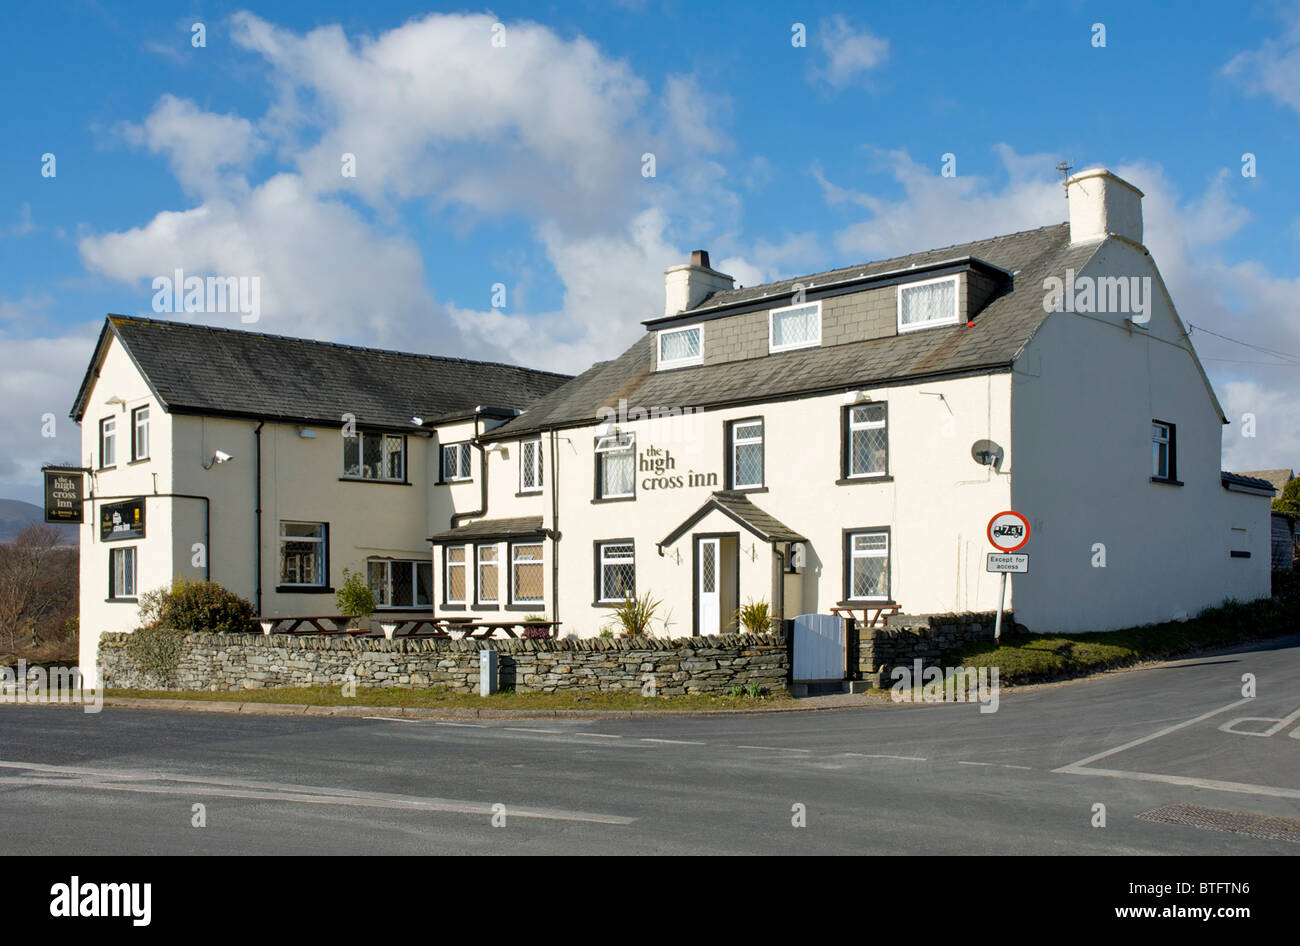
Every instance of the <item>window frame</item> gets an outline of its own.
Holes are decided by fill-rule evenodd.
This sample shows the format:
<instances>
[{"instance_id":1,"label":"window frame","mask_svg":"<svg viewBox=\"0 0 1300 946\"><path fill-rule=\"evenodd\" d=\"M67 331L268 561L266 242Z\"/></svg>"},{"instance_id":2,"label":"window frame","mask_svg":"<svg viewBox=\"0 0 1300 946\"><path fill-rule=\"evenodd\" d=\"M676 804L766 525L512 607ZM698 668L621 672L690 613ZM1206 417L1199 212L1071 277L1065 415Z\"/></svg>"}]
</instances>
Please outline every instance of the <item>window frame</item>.
<instances>
[{"instance_id":1,"label":"window frame","mask_svg":"<svg viewBox=\"0 0 1300 946\"><path fill-rule=\"evenodd\" d=\"M473 482L473 460L472 441L459 441L459 442L440 444L439 459L439 484L446 484ZM466 457L465 467L469 470L467 474L447 477L446 452L450 449L463 450Z\"/></svg>"},{"instance_id":2,"label":"window frame","mask_svg":"<svg viewBox=\"0 0 1300 946\"><path fill-rule=\"evenodd\" d=\"M544 475L542 442L540 437L533 440L520 441L519 470L519 495L539 493L544 490ZM529 486L525 481L525 454L530 446L535 450L535 459L533 468L535 472L535 483Z\"/></svg>"},{"instance_id":3,"label":"window frame","mask_svg":"<svg viewBox=\"0 0 1300 946\"><path fill-rule=\"evenodd\" d=\"M766 490L766 427L765 416L754 416L726 421L724 433L724 460L725 480L727 490L737 492ZM737 484L735 478L736 471L735 456L736 446L735 427L755 423L759 424L762 432L757 442L760 446L762 474L761 480L758 484L744 485ZM746 440L743 445L753 444L754 440Z\"/></svg>"},{"instance_id":4,"label":"window frame","mask_svg":"<svg viewBox=\"0 0 1300 946\"><path fill-rule=\"evenodd\" d=\"M392 575L394 566L410 566L412 599L410 604L379 604L380 596L376 591L377 611L408 611L431 608L433 604L433 580L431 559L396 559L371 557L366 559L367 575L367 584L370 585L370 567L377 565L385 565L387 598L392 599L393 580ZM429 582L430 601L422 603L417 600L419 591L418 570L421 565L428 567L430 571Z\"/></svg>"},{"instance_id":5,"label":"window frame","mask_svg":"<svg viewBox=\"0 0 1300 946\"><path fill-rule=\"evenodd\" d=\"M702 364L705 350L704 345L704 327L702 322L691 325L678 326L658 330L656 334L656 369L666 369L698 365ZM663 341L667 336L690 331L696 332L699 339L698 354L684 358L665 360L663 356Z\"/></svg>"},{"instance_id":6,"label":"window frame","mask_svg":"<svg viewBox=\"0 0 1300 946\"><path fill-rule=\"evenodd\" d=\"M501 606L502 543L498 542L477 543L474 547L474 602L477 607L496 609ZM495 597L489 600L484 598L482 593L484 584L482 580L482 572L483 564L481 552L486 549L492 549L496 556L495 561L488 563L496 568L496 579L493 590Z\"/></svg>"},{"instance_id":7,"label":"window frame","mask_svg":"<svg viewBox=\"0 0 1300 946\"><path fill-rule=\"evenodd\" d=\"M636 559L634 538L594 540L593 545L594 586L593 591L593 607L608 607L621 603L625 598L608 598L604 596L605 584L605 569L607 565L631 563L632 567L632 594L636 595ZM606 549L612 546L626 546L632 551L629 559L610 559L606 557Z\"/></svg>"},{"instance_id":8,"label":"window frame","mask_svg":"<svg viewBox=\"0 0 1300 946\"><path fill-rule=\"evenodd\" d=\"M821 300L813 300L769 310L769 337L768 352L772 354L820 346L822 342L823 330L823 312ZM775 321L777 315L801 309L806 309L811 307L816 309L817 336L814 340L780 345L775 345Z\"/></svg>"},{"instance_id":9,"label":"window frame","mask_svg":"<svg viewBox=\"0 0 1300 946\"><path fill-rule=\"evenodd\" d=\"M148 404L131 410L131 462L147 461L150 457L150 408ZM143 430L144 451L140 452L141 429ZM140 422L143 413L143 423Z\"/></svg>"},{"instance_id":10,"label":"window frame","mask_svg":"<svg viewBox=\"0 0 1300 946\"><path fill-rule=\"evenodd\" d=\"M948 275L924 280L912 281L898 284L896 288L897 328L898 334L915 331L960 324L960 275ZM903 321L903 298L906 291L942 282L952 282L954 287L953 293L954 301L952 319L936 320L906 326Z\"/></svg>"},{"instance_id":11,"label":"window frame","mask_svg":"<svg viewBox=\"0 0 1300 946\"><path fill-rule=\"evenodd\" d=\"M408 483L408 438L403 434L371 429L356 430L353 437L343 436L343 467L340 479L352 481L392 483ZM386 442L390 439L400 439L400 456L401 468L399 476L365 476L365 439L378 437L380 445L380 468L384 468L387 455L385 451ZM348 441L355 440L357 444L357 469L363 472L352 474L348 473L347 460Z\"/></svg>"},{"instance_id":12,"label":"window frame","mask_svg":"<svg viewBox=\"0 0 1300 946\"><path fill-rule=\"evenodd\" d=\"M545 578L545 544L541 538L516 540L508 542L509 580L507 607L529 609L545 604L546 583ZM540 596L536 598L521 598L516 595L517 582L516 571L521 562L516 556L518 548L534 546L540 550L540 558L521 560L525 564L535 564L540 567L542 576Z\"/></svg>"},{"instance_id":13,"label":"window frame","mask_svg":"<svg viewBox=\"0 0 1300 946\"><path fill-rule=\"evenodd\" d=\"M637 439L635 431L629 432L620 432L596 438L594 442L594 502L601 502L636 500L637 491ZM632 465L631 490L626 493L605 493L605 460L611 454L629 453ZM626 437L626 445L615 448L601 446L603 442L612 440L619 444Z\"/></svg>"},{"instance_id":14,"label":"window frame","mask_svg":"<svg viewBox=\"0 0 1300 946\"><path fill-rule=\"evenodd\" d=\"M310 593L333 592L330 582L329 522L290 519L279 520L277 531L277 552L279 557L277 592L284 593ZM320 581L308 583L288 582L284 580L283 546L287 538L291 541L320 543ZM319 537L307 536L286 536L283 530L286 525L315 526L319 527L320 533Z\"/></svg>"},{"instance_id":15,"label":"window frame","mask_svg":"<svg viewBox=\"0 0 1300 946\"><path fill-rule=\"evenodd\" d=\"M443 581L442 586L442 605L447 606L454 606L462 609L468 605L471 595L469 565L471 558L470 550L474 546L467 544L450 544L442 546ZM463 570L462 591L462 597L458 599L451 597L452 583L450 579L450 575L452 567L459 567ZM449 553L454 549L461 549L464 554L460 563L452 563Z\"/></svg>"},{"instance_id":16,"label":"window frame","mask_svg":"<svg viewBox=\"0 0 1300 946\"><path fill-rule=\"evenodd\" d=\"M1149 438L1149 442L1153 449L1151 456L1152 463L1150 482L1179 486L1184 485L1177 479L1177 424L1154 418L1150 421L1152 429ZM1166 474L1162 475L1156 472L1154 446L1159 443L1164 443L1166 447ZM1167 437L1164 441L1158 440L1154 429L1156 426L1167 428Z\"/></svg>"},{"instance_id":17,"label":"window frame","mask_svg":"<svg viewBox=\"0 0 1300 946\"><path fill-rule=\"evenodd\" d=\"M109 549L108 564L108 594L107 601L129 603L138 602L138 546L134 545L114 546ZM119 594L116 563L118 559L124 559L130 557L130 570L131 590L130 594Z\"/></svg>"},{"instance_id":18,"label":"window frame","mask_svg":"<svg viewBox=\"0 0 1300 946\"><path fill-rule=\"evenodd\" d=\"M892 478L890 474L890 428L888 402L872 400L843 406L841 410L841 481L846 482L866 482ZM869 429L883 429L885 433L885 450L884 469L878 472L858 473L853 472L853 431ZM853 422L853 413L857 408L880 406L884 411L884 418L881 424L863 424L855 426Z\"/></svg>"},{"instance_id":19,"label":"window frame","mask_svg":"<svg viewBox=\"0 0 1300 946\"><path fill-rule=\"evenodd\" d=\"M842 565L843 579L843 605L857 605L894 604L892 596L892 582L893 574L892 561L893 553L892 530L890 526L869 526L843 530L842 549L843 561ZM853 595L854 562L859 558L885 558L885 594L880 596L857 597ZM886 541L884 555L854 554L853 545L854 537L863 535L883 535Z\"/></svg>"},{"instance_id":20,"label":"window frame","mask_svg":"<svg viewBox=\"0 0 1300 946\"><path fill-rule=\"evenodd\" d=\"M112 469L116 467L117 418L113 415L99 419L99 448L100 470ZM112 462L105 462L105 447L106 439L111 440L112 444ZM112 430L106 432L105 425L112 425Z\"/></svg>"}]
</instances>

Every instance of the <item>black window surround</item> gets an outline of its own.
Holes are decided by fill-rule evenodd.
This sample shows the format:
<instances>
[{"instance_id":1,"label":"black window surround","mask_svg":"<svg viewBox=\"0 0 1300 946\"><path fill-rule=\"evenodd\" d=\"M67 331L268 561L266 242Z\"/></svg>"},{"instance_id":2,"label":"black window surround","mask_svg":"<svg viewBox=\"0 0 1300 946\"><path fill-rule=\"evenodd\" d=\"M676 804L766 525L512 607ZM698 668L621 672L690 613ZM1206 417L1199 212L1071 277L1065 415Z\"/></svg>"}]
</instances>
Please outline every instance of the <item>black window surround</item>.
<instances>
[{"instance_id":1,"label":"black window surround","mask_svg":"<svg viewBox=\"0 0 1300 946\"><path fill-rule=\"evenodd\" d=\"M864 526L843 529L841 545L842 561L842 599L838 604L848 607L865 607L888 606L894 604L892 592L892 563L894 548L892 537L892 526ZM852 570L853 558L851 546L853 536L861 534L883 534L887 537L886 556L886 594L884 599L876 598L855 598L851 596L852 588Z\"/></svg>"},{"instance_id":2,"label":"black window surround","mask_svg":"<svg viewBox=\"0 0 1300 946\"><path fill-rule=\"evenodd\" d=\"M841 434L840 479L836 481L836 485L847 485L880 482L892 482L894 478L890 473L890 425L888 401L872 401L842 406L840 428ZM852 449L851 426L852 411L856 408L871 405L881 405L885 412L884 428L885 434L885 471L878 474L853 474L851 470L851 453Z\"/></svg>"},{"instance_id":3,"label":"black window surround","mask_svg":"<svg viewBox=\"0 0 1300 946\"><path fill-rule=\"evenodd\" d=\"M442 610L466 610L473 597L470 569L471 565L471 559L475 551L475 546L469 543L444 545L441 549L441 586L440 605ZM460 563L454 563L462 566L464 570L463 589L464 598L456 600L449 599L448 594L450 583L448 578L449 566L448 551L455 548L464 549L464 560Z\"/></svg>"},{"instance_id":4,"label":"black window surround","mask_svg":"<svg viewBox=\"0 0 1300 946\"><path fill-rule=\"evenodd\" d=\"M1169 432L1168 443L1168 476L1150 475L1150 483L1182 487L1184 483L1177 478L1177 425L1171 422L1153 418L1151 422L1154 425L1160 425L1168 428ZM1151 443L1155 442L1153 433Z\"/></svg>"},{"instance_id":5,"label":"black window surround","mask_svg":"<svg viewBox=\"0 0 1300 946\"><path fill-rule=\"evenodd\" d=\"M630 447L633 463L632 491L629 495L603 496L604 475L603 464L608 452L593 452L594 466L593 495L592 503L606 503L636 501L637 495L637 472L636 468L637 458L636 442L634 438ZM593 451L599 443L602 437L595 437L593 441Z\"/></svg>"},{"instance_id":6,"label":"black window surround","mask_svg":"<svg viewBox=\"0 0 1300 946\"><path fill-rule=\"evenodd\" d=\"M764 416L758 415L724 422L724 482L728 491L737 493L760 492L767 492L766 475L767 470L766 457L766 425ZM758 485L736 486L734 482L734 433L736 426L757 423L761 425L762 433L759 443L761 452L762 480Z\"/></svg>"},{"instance_id":7,"label":"black window surround","mask_svg":"<svg viewBox=\"0 0 1300 946\"><path fill-rule=\"evenodd\" d=\"M501 609L503 602L501 598L501 581L504 570L503 554L507 549L507 544L497 541L478 542L473 545L474 577L473 597L475 610L488 610L493 611ZM479 550L486 547L493 547L497 549L497 561L494 563L497 569L497 600L488 601L481 598L481 592ZM470 591L467 586L467 598Z\"/></svg>"},{"instance_id":8,"label":"black window surround","mask_svg":"<svg viewBox=\"0 0 1300 946\"><path fill-rule=\"evenodd\" d=\"M330 567L331 562L330 547L330 524L326 522L313 523L323 526L321 545L323 561L322 569L324 582L320 585L294 584L286 584L282 582L276 585L275 592L279 594L333 594L335 590L332 585ZM280 520L284 522L308 523L308 520ZM277 540L282 544L285 538L281 534Z\"/></svg>"},{"instance_id":9,"label":"black window surround","mask_svg":"<svg viewBox=\"0 0 1300 946\"><path fill-rule=\"evenodd\" d=\"M133 590L138 593L138 588L134 587L138 584L138 546L119 546L110 549L108 557L108 597L104 600L109 603L138 603L138 598L136 594L126 596L117 594L114 563L117 558L125 555L129 552L131 557Z\"/></svg>"},{"instance_id":10,"label":"black window surround","mask_svg":"<svg viewBox=\"0 0 1300 946\"><path fill-rule=\"evenodd\" d=\"M635 585L636 556L635 539L631 537L620 538L600 539L593 541L593 607L605 609L621 604L621 599L604 599L602 595L603 587L603 573L602 550L605 546L616 545L630 545L633 550L633 556L631 562L633 569L633 580Z\"/></svg>"}]
</instances>

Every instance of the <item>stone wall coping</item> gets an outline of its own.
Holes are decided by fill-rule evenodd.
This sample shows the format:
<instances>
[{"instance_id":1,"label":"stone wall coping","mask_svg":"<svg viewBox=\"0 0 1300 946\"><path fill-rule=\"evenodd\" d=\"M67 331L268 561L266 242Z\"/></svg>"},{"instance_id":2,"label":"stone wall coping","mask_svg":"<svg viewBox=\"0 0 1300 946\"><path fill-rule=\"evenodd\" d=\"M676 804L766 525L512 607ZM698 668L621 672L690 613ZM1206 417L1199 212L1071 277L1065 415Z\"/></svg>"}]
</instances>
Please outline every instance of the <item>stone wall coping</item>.
<instances>
[{"instance_id":1,"label":"stone wall coping","mask_svg":"<svg viewBox=\"0 0 1300 946\"><path fill-rule=\"evenodd\" d=\"M505 654L540 652L571 653L602 652L658 652L672 650L695 652L761 646L786 648L782 634L741 634L672 638L641 637L589 638L550 640L522 639L494 639L448 640L432 638L413 640L367 637L272 634L229 634L206 632L193 632L186 635L186 643L216 647L233 646L291 650L335 650L357 652L386 652L402 654L428 652L458 653L482 650L493 650ZM134 632L107 632L100 636L100 648L124 648Z\"/></svg>"}]
</instances>

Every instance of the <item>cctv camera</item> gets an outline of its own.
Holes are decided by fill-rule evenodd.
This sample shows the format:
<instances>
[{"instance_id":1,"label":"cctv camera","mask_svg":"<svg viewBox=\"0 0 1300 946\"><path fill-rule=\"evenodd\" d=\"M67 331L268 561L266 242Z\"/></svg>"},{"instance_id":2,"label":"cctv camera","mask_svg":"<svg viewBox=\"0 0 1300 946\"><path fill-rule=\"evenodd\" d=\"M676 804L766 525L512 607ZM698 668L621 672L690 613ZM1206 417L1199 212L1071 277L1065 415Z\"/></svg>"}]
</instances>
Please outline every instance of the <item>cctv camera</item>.
<instances>
[{"instance_id":1,"label":"cctv camera","mask_svg":"<svg viewBox=\"0 0 1300 946\"><path fill-rule=\"evenodd\" d=\"M214 453L214 459L216 463L224 463L233 459L232 455L220 450L216 450Z\"/></svg>"}]
</instances>

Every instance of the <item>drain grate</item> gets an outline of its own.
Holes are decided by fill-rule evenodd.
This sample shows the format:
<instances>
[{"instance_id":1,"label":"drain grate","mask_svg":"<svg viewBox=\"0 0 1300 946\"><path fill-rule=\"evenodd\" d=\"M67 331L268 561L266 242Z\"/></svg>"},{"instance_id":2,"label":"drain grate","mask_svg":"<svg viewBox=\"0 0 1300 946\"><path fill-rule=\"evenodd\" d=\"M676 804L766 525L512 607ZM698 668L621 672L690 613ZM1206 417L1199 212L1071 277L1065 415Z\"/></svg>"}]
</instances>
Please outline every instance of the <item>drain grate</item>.
<instances>
[{"instance_id":1,"label":"drain grate","mask_svg":"<svg viewBox=\"0 0 1300 946\"><path fill-rule=\"evenodd\" d=\"M1254 813L1207 807L1180 803L1157 808L1137 815L1137 819L1160 823L1173 824L1242 835L1259 839L1300 843L1300 820L1282 818Z\"/></svg>"}]
</instances>

